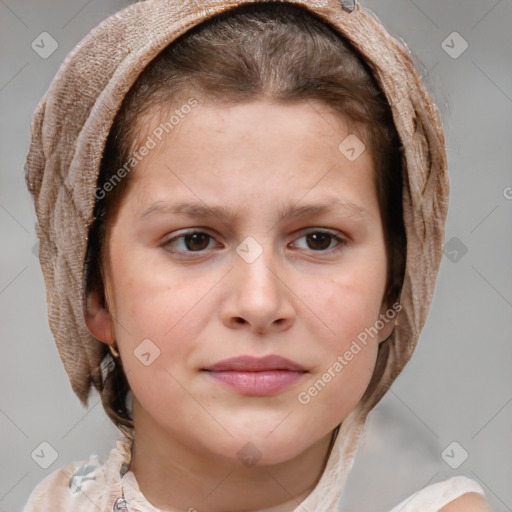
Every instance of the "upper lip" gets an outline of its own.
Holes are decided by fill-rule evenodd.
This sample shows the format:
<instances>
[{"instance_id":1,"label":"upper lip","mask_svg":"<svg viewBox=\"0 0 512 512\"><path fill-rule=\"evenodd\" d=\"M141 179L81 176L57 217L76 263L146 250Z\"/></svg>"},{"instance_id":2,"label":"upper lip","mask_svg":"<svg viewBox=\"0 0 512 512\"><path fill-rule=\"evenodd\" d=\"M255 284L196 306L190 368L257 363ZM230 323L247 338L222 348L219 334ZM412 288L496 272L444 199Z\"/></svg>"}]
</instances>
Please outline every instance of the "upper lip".
<instances>
[{"instance_id":1,"label":"upper lip","mask_svg":"<svg viewBox=\"0 0 512 512\"><path fill-rule=\"evenodd\" d=\"M254 371L277 370L302 371L306 371L300 364L283 357L276 355L270 355L260 358L246 355L244 356L235 357L220 361L203 369L210 371Z\"/></svg>"}]
</instances>

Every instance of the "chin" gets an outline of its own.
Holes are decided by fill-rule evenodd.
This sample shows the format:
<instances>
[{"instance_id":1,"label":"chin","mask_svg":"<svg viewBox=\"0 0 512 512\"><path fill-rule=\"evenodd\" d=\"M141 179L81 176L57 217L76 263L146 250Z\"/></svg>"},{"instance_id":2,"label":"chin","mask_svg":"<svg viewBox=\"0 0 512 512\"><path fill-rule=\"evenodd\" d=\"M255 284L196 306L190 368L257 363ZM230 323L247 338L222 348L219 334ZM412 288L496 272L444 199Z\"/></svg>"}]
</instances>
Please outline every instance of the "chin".
<instances>
[{"instance_id":1,"label":"chin","mask_svg":"<svg viewBox=\"0 0 512 512\"><path fill-rule=\"evenodd\" d=\"M302 453L312 445L311 440L299 438L297 430L292 431L281 425L271 433L266 429L252 428L246 431L239 428L235 431L228 428L228 431L232 433L232 437L227 434L222 436L214 446L208 448L219 456L227 458L233 463L250 467L256 464L261 465L273 465L283 463L293 459Z\"/></svg>"}]
</instances>

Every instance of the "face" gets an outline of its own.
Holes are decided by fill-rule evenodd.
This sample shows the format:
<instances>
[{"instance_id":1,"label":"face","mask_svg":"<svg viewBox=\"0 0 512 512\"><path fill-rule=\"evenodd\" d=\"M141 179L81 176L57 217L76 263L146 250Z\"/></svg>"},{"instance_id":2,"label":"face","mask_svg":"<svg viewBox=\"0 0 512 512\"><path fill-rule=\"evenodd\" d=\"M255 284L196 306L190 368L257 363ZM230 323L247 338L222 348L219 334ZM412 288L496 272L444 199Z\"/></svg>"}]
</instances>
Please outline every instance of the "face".
<instances>
[{"instance_id":1,"label":"face","mask_svg":"<svg viewBox=\"0 0 512 512\"><path fill-rule=\"evenodd\" d=\"M341 143L350 134L342 118L317 102L302 102L290 106L261 101L234 106L198 105L182 119L139 163L109 236L108 306L113 319L112 332L105 328L106 310L87 317L89 328L101 341L116 340L132 393L136 429L145 424L184 445L212 456L226 456L236 461L240 449L250 441L259 449L262 465L291 459L330 433L355 407L370 382L380 342L390 336L392 321L378 322L389 306L382 303L385 291L387 263L384 234L374 182L371 154L365 150L357 157ZM219 362L236 356L264 357L270 355L285 357L303 370L235 371L214 372L204 370ZM150 131L162 122L158 114L144 120Z\"/></svg>"}]
</instances>

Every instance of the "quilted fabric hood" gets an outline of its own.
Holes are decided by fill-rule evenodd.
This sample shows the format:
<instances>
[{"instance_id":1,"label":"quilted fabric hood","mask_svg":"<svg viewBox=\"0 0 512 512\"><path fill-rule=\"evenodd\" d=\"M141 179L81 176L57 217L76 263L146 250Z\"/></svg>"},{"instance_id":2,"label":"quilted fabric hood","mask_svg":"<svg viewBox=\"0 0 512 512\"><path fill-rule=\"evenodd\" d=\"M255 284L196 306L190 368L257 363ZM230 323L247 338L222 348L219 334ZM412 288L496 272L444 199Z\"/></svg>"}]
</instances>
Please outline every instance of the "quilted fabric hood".
<instances>
[{"instance_id":1,"label":"quilted fabric hood","mask_svg":"<svg viewBox=\"0 0 512 512\"><path fill-rule=\"evenodd\" d=\"M49 323L74 392L86 406L91 386L101 389L100 364L108 348L89 333L84 318L84 267L89 229L93 221L96 183L107 136L123 99L142 71L157 54L186 31L217 14L255 1L210 0L206 2L166 0L147 0L133 4L106 19L95 28L69 53L34 113L31 125L31 141L25 168L27 185L34 199L37 218L37 232L40 242L39 256L46 287ZM291 4L301 5L339 31L363 57L388 100L403 150L402 159L403 187L402 193L403 215L407 241L406 266L400 301L402 307L396 318L395 327L389 339L380 345L376 368L369 386L356 409L344 423L336 446L344 445L343 457L349 466L367 415L381 398L411 357L429 311L441 258L449 190L444 136L439 112L423 84L407 47L391 36L372 12L352 0L286 0ZM329 463L341 463L340 452L333 454Z\"/></svg>"}]
</instances>

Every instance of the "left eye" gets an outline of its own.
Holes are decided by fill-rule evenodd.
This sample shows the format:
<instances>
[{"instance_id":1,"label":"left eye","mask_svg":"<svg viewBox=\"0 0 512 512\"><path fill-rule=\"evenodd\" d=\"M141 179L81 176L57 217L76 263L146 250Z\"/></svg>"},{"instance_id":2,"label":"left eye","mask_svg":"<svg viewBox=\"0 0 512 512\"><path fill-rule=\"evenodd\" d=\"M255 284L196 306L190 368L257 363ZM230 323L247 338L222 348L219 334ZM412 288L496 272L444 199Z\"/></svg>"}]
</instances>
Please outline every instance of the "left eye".
<instances>
[{"instance_id":1,"label":"left eye","mask_svg":"<svg viewBox=\"0 0 512 512\"><path fill-rule=\"evenodd\" d=\"M333 233L325 231L312 231L299 238L306 238L310 244L314 246L314 251L324 251L330 247L332 240L336 240L337 244L333 250L338 250L347 242L343 238Z\"/></svg>"},{"instance_id":2,"label":"left eye","mask_svg":"<svg viewBox=\"0 0 512 512\"><path fill-rule=\"evenodd\" d=\"M210 240L213 240L213 237L207 233L200 231L192 231L172 238L162 244L172 252L201 252L208 248ZM333 240L338 243L333 250L338 250L347 243L345 239L333 233L326 231L320 231L310 231L298 239L305 238L310 246L309 248L316 252L326 252L326 250L332 249L331 244ZM185 249L172 247L172 243L178 241L183 241Z\"/></svg>"}]
</instances>

